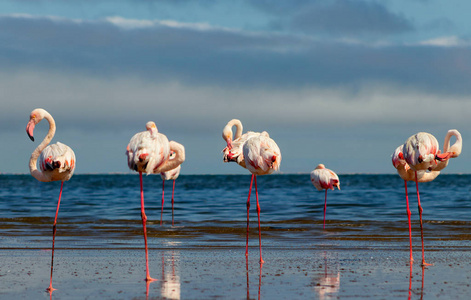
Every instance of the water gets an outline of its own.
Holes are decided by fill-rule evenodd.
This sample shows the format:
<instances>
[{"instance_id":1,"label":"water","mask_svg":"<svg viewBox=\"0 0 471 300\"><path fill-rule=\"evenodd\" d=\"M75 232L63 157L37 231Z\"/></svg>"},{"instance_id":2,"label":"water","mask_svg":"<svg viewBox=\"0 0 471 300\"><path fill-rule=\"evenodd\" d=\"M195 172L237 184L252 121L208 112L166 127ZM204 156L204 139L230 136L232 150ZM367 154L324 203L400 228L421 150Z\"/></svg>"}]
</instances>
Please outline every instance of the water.
<instances>
[{"instance_id":1,"label":"water","mask_svg":"<svg viewBox=\"0 0 471 300\"><path fill-rule=\"evenodd\" d=\"M327 248L347 249L351 247L362 248L408 248L408 232L403 181L396 175L340 175L341 190L328 191L327 223L326 230L322 230L323 216L324 192L319 192L311 185L308 174L294 175L271 175L258 177L259 196L261 209L262 237L264 248ZM160 223L161 199L161 176L144 176L144 190L150 248L231 247L245 247L246 217L246 202L251 175L182 175L176 180L175 201L175 226L171 225L171 181L167 182L165 192L165 204L162 227ZM75 175L69 182L65 182L58 220L56 249L139 249L143 248L140 212L139 178L137 174L123 175ZM0 249L40 249L50 247L52 227L60 186L60 182L40 183L29 175L0 175ZM470 189L471 175L440 175L434 182L420 184L425 233L428 251L436 250L445 245L460 248L471 239L471 212ZM414 239L420 241L420 233L414 182L409 182L409 193L412 214ZM255 192L252 193L250 246L258 246Z\"/></svg>"}]
</instances>

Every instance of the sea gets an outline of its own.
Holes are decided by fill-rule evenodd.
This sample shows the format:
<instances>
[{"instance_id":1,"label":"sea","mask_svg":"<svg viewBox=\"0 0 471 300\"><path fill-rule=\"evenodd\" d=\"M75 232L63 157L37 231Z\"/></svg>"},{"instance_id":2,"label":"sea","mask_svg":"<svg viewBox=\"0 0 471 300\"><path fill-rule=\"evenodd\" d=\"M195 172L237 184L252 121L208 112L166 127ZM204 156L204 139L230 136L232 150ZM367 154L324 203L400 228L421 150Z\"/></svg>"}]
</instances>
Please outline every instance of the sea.
<instances>
[{"instance_id":1,"label":"sea","mask_svg":"<svg viewBox=\"0 0 471 300\"><path fill-rule=\"evenodd\" d=\"M273 174L257 177L263 247L278 249L290 249L297 247L307 249L348 249L352 247L370 249L408 249L409 230L407 220L404 181L394 174L340 174L340 190L327 191L326 229L323 229L324 191L317 191L311 183L309 174ZM172 181L165 182L165 202L161 221L162 180L159 175L143 176L144 196L150 249L221 248L227 247L245 249L247 218L247 200L251 175L182 175L175 181L173 226L171 203ZM141 214L139 174L77 174L64 184L57 224L56 249L143 249ZM60 182L41 183L29 175L11 175L1 174L0 179L0 249L50 249L53 223L60 189ZM443 247L464 247L471 239L471 204L470 197L471 175L443 174L432 182L419 184L423 216L424 237L429 251ZM415 182L409 182L408 187L414 243L420 243L420 227ZM258 247L258 229L255 190L253 188L250 203L250 247Z\"/></svg>"}]
</instances>

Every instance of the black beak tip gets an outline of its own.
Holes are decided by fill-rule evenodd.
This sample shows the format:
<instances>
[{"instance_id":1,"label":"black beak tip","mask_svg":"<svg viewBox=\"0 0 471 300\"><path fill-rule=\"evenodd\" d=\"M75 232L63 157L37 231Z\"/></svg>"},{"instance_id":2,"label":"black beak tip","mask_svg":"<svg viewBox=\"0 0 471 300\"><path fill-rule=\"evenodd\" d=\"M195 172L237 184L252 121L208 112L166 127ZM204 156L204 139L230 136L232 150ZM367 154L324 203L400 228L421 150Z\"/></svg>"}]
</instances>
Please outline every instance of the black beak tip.
<instances>
[{"instance_id":1,"label":"black beak tip","mask_svg":"<svg viewBox=\"0 0 471 300\"><path fill-rule=\"evenodd\" d=\"M35 137L31 136L28 135L32 142L33 141L34 143L34 138Z\"/></svg>"}]
</instances>

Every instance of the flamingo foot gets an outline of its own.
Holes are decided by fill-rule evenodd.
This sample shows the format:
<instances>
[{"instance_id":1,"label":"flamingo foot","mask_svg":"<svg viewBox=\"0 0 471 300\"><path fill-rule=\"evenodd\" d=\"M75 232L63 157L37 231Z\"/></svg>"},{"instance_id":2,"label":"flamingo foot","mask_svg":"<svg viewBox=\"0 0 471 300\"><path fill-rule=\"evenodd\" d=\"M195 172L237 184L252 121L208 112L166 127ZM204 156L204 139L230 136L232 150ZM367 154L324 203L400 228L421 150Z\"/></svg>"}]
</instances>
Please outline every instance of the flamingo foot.
<instances>
[{"instance_id":1,"label":"flamingo foot","mask_svg":"<svg viewBox=\"0 0 471 300\"><path fill-rule=\"evenodd\" d=\"M51 286L53 285L51 283L50 286L45 290L49 293L52 294L53 291L57 289L55 289Z\"/></svg>"},{"instance_id":2,"label":"flamingo foot","mask_svg":"<svg viewBox=\"0 0 471 300\"><path fill-rule=\"evenodd\" d=\"M155 279L149 276L147 276L145 280L148 282L158 281L158 279Z\"/></svg>"},{"instance_id":3,"label":"flamingo foot","mask_svg":"<svg viewBox=\"0 0 471 300\"><path fill-rule=\"evenodd\" d=\"M433 266L433 264L425 263L427 262L423 261L422 262L421 266L424 267L429 266Z\"/></svg>"}]
</instances>

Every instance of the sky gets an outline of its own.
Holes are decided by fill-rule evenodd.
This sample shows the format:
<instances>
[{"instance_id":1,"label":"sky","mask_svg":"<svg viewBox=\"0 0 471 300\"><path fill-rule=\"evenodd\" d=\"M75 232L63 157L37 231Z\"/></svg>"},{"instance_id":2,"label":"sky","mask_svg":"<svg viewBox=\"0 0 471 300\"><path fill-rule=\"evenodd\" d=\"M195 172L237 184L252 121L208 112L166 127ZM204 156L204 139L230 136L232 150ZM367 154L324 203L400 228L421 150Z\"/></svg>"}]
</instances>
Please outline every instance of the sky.
<instances>
[{"instance_id":1,"label":"sky","mask_svg":"<svg viewBox=\"0 0 471 300\"><path fill-rule=\"evenodd\" d=\"M231 1L191 0L4 0L0 3L0 173L27 173L30 154L47 132L47 121L37 124L35 132L36 142L31 142L25 132L30 112L36 108L44 108L55 118L57 129L53 142L59 141L73 148L77 159L76 174L97 173L129 173L124 150L133 135L145 130L146 121L154 121L161 133L185 146L186 160L182 166L182 174L247 174L248 171L233 163L223 163L221 150L226 146L221 134L226 123L233 118L241 119L245 131L267 131L282 151L281 173L310 173L320 162L340 174L355 173L394 173L390 154L410 136L421 131L432 133L443 148L443 140L448 129L458 129L464 138L464 151L441 173L469 173L471 161L466 142L471 136L471 17L471 2L464 0L377 0L237 0Z\"/></svg>"}]
</instances>

